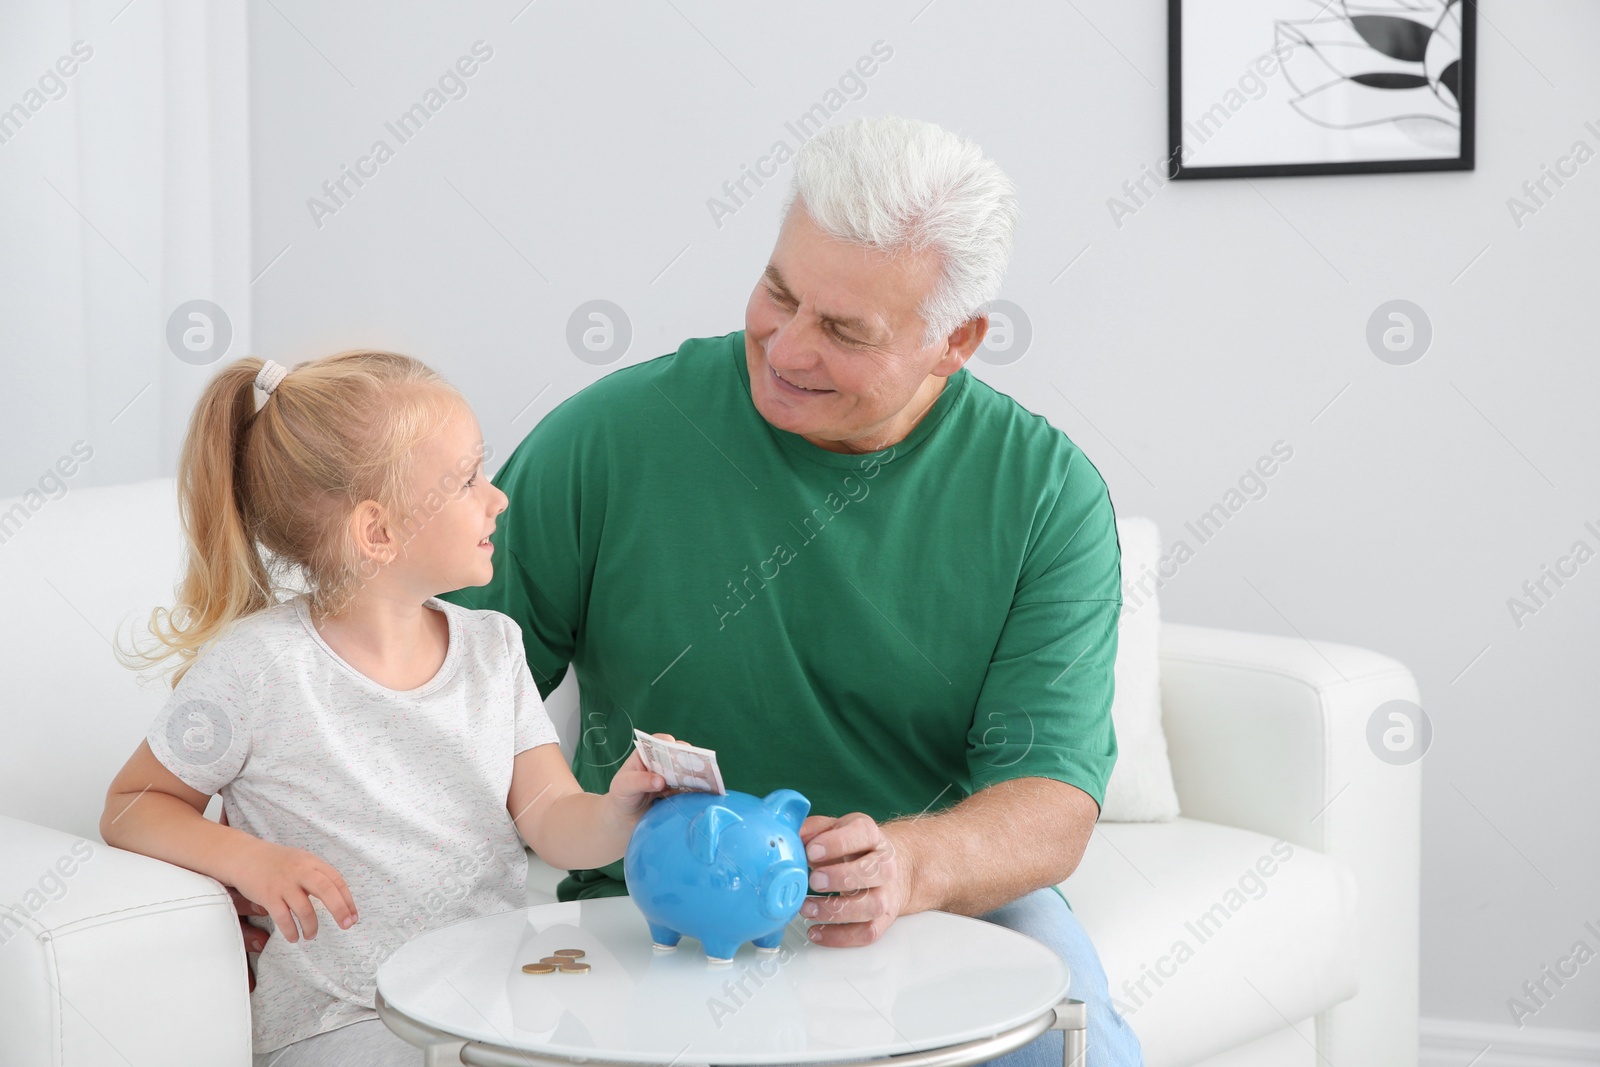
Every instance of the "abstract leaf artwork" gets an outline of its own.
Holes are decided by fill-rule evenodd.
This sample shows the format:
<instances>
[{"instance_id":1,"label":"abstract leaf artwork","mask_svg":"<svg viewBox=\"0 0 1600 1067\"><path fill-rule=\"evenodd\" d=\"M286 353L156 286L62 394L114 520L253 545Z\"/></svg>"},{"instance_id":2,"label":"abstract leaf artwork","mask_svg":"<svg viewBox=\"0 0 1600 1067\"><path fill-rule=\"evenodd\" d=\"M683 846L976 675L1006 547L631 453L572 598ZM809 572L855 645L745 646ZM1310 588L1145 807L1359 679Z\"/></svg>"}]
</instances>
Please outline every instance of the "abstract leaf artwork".
<instances>
[{"instance_id":1,"label":"abstract leaf artwork","mask_svg":"<svg viewBox=\"0 0 1600 1067\"><path fill-rule=\"evenodd\" d=\"M1169 175L1186 178L1472 169L1476 18L1472 0L1169 0Z\"/></svg>"}]
</instances>

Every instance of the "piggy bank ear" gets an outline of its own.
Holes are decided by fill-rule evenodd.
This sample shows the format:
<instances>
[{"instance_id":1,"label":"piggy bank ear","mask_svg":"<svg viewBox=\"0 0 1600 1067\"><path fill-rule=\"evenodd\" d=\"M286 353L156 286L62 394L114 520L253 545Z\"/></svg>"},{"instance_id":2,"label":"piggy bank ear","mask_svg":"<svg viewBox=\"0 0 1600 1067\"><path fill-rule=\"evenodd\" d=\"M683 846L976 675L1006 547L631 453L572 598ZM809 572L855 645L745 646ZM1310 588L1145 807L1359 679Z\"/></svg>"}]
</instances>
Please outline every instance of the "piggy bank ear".
<instances>
[{"instance_id":1,"label":"piggy bank ear","mask_svg":"<svg viewBox=\"0 0 1600 1067\"><path fill-rule=\"evenodd\" d=\"M779 789L765 796L762 801L763 806L774 813L779 819L797 831L810 811L810 802L805 796L794 790L788 789Z\"/></svg>"},{"instance_id":2,"label":"piggy bank ear","mask_svg":"<svg viewBox=\"0 0 1600 1067\"><path fill-rule=\"evenodd\" d=\"M687 830L689 848L692 855L701 862L708 864L715 862L715 856L722 832L731 824L742 821L741 816L731 808L718 804L710 804L692 819Z\"/></svg>"}]
</instances>

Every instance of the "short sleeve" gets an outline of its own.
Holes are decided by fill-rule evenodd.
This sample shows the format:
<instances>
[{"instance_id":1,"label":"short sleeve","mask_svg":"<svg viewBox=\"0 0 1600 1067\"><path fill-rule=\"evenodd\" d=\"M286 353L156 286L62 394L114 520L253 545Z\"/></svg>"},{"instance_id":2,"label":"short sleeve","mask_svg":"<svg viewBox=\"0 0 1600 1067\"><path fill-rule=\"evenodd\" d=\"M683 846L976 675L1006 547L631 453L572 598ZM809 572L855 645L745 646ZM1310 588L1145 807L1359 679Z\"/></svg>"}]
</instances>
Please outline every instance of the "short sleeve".
<instances>
[{"instance_id":1,"label":"short sleeve","mask_svg":"<svg viewBox=\"0 0 1600 1067\"><path fill-rule=\"evenodd\" d=\"M211 796L238 776L249 757L251 747L252 701L225 649L214 646L202 651L174 688L145 737L156 759L188 786Z\"/></svg>"},{"instance_id":2,"label":"short sleeve","mask_svg":"<svg viewBox=\"0 0 1600 1067\"><path fill-rule=\"evenodd\" d=\"M1111 714L1121 601L1120 547L1112 503L1100 474L1081 452L1074 452L1059 495L1041 519L979 695L968 737L968 763L972 792L1019 777L1045 777L1075 785L1101 804L1117 751Z\"/></svg>"},{"instance_id":3,"label":"short sleeve","mask_svg":"<svg viewBox=\"0 0 1600 1067\"><path fill-rule=\"evenodd\" d=\"M506 634L506 642L513 673L515 754L548 743L559 743L558 734L545 708L537 686L528 667L518 624L507 616L500 613L499 617Z\"/></svg>"}]
</instances>

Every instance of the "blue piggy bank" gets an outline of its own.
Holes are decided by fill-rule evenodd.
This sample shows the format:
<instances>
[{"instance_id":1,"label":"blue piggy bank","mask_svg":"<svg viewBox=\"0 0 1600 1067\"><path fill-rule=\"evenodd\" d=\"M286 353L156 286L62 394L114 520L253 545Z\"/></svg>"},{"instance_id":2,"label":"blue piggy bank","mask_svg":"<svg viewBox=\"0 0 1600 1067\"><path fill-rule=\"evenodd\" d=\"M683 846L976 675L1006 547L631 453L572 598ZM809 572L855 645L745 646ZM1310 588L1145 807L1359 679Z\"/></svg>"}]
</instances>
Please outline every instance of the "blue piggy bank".
<instances>
[{"instance_id":1,"label":"blue piggy bank","mask_svg":"<svg viewBox=\"0 0 1600 1067\"><path fill-rule=\"evenodd\" d=\"M624 855L624 874L629 894L646 919L656 948L674 949L684 934L698 939L711 962L729 962L743 943L752 940L760 951L777 952L787 923L796 915L807 892L809 873L798 831L810 808L809 799L792 789L779 789L762 798L734 790L722 795L700 792L681 793L656 800L636 825Z\"/></svg>"}]
</instances>

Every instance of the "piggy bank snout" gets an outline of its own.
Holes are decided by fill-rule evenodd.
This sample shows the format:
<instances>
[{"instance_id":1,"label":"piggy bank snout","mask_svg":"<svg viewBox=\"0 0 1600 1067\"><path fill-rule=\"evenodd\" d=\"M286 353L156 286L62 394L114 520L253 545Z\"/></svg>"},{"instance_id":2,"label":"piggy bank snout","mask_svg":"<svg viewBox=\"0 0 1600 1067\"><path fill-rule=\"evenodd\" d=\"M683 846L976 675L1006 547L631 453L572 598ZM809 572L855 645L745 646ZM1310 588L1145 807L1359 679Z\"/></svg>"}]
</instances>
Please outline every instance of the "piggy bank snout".
<instances>
[{"instance_id":1,"label":"piggy bank snout","mask_svg":"<svg viewBox=\"0 0 1600 1067\"><path fill-rule=\"evenodd\" d=\"M786 920L798 911L807 889L806 869L795 863L783 863L776 866L766 875L760 896L762 912L769 918Z\"/></svg>"}]
</instances>

